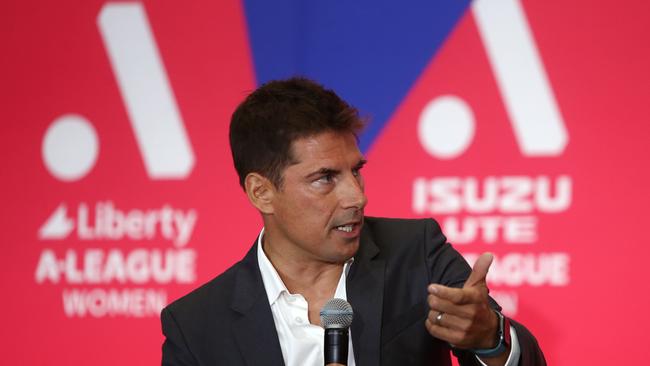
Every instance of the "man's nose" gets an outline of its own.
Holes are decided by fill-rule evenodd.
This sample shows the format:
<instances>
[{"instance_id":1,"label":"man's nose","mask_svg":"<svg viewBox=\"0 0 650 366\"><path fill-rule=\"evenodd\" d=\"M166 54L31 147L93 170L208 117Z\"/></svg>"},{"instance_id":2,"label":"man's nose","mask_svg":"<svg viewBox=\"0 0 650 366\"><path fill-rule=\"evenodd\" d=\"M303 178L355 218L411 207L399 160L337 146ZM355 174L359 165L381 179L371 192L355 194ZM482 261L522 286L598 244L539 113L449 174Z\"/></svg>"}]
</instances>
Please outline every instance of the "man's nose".
<instances>
[{"instance_id":1,"label":"man's nose","mask_svg":"<svg viewBox=\"0 0 650 366\"><path fill-rule=\"evenodd\" d=\"M358 176L351 175L346 181L344 185L342 201L343 208L355 208L359 210L363 209L367 203L367 198L364 192L364 186L362 178Z\"/></svg>"}]
</instances>

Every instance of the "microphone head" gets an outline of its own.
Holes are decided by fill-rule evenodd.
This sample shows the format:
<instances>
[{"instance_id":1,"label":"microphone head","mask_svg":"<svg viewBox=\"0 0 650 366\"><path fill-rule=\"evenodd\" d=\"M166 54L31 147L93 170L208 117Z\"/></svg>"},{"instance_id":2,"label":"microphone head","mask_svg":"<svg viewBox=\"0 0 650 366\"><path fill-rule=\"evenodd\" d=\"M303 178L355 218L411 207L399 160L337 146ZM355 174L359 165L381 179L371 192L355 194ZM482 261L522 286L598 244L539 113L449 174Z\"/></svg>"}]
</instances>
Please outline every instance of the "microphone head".
<instances>
[{"instance_id":1,"label":"microphone head","mask_svg":"<svg viewBox=\"0 0 650 366\"><path fill-rule=\"evenodd\" d=\"M326 329L336 328L339 329L346 329L350 327L353 319L353 310L350 304L345 300L337 298L332 298L325 303L320 312L321 325Z\"/></svg>"}]
</instances>

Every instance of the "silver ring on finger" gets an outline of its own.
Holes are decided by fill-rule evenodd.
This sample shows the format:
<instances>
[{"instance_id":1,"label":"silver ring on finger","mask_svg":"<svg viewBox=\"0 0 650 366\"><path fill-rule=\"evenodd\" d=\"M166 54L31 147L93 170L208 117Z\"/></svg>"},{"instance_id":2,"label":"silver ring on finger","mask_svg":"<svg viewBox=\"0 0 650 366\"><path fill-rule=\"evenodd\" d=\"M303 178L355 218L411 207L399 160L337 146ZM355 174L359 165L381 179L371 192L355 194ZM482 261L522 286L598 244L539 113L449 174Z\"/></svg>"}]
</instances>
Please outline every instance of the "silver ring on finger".
<instances>
[{"instance_id":1,"label":"silver ring on finger","mask_svg":"<svg viewBox=\"0 0 650 366\"><path fill-rule=\"evenodd\" d=\"M435 317L435 324L441 326L441 322L444 314L445 313L441 312Z\"/></svg>"}]
</instances>

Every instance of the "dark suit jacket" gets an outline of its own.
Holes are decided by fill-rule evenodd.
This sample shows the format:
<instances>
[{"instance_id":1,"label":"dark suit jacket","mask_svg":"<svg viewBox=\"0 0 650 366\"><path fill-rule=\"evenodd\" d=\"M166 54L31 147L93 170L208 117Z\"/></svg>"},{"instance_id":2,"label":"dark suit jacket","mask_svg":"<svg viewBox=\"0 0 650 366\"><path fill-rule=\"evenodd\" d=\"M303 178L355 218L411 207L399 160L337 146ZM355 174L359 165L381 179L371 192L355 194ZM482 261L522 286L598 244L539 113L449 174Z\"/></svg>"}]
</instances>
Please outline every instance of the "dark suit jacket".
<instances>
[{"instance_id":1,"label":"dark suit jacket","mask_svg":"<svg viewBox=\"0 0 650 366\"><path fill-rule=\"evenodd\" d=\"M432 282L461 288L471 269L460 255L448 244L437 223L432 220L408 220L372 218L366 217L362 232L360 246L347 277L347 297L354 310L354 318L351 330L355 360L358 366L375 365L450 365L449 345L429 335L423 323L428 313L427 296L427 285ZM257 261L256 246L254 245L243 259L216 278L166 307L161 314L162 326L166 339L163 345L162 365L283 365L283 358L276 330ZM511 322L516 329L521 348L520 365L545 365L543 355L534 337L520 324ZM454 350L462 365L479 365L472 353Z\"/></svg>"}]
</instances>

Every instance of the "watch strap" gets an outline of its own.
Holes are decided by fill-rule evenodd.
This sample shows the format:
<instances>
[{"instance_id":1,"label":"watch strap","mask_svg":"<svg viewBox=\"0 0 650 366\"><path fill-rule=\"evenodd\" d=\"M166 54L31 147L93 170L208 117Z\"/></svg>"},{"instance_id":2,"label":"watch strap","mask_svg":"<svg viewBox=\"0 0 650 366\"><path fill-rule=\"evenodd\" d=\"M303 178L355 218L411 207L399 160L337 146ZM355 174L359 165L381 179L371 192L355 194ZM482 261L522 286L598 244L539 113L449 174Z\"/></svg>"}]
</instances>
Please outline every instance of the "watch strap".
<instances>
[{"instance_id":1,"label":"watch strap","mask_svg":"<svg viewBox=\"0 0 650 366\"><path fill-rule=\"evenodd\" d=\"M510 325L508 318L504 316L499 312L495 310L495 312L499 318L498 341L496 346L492 348L488 349L472 349L471 351L476 355L480 357L495 357L500 355L507 350L507 346L511 344Z\"/></svg>"}]
</instances>

